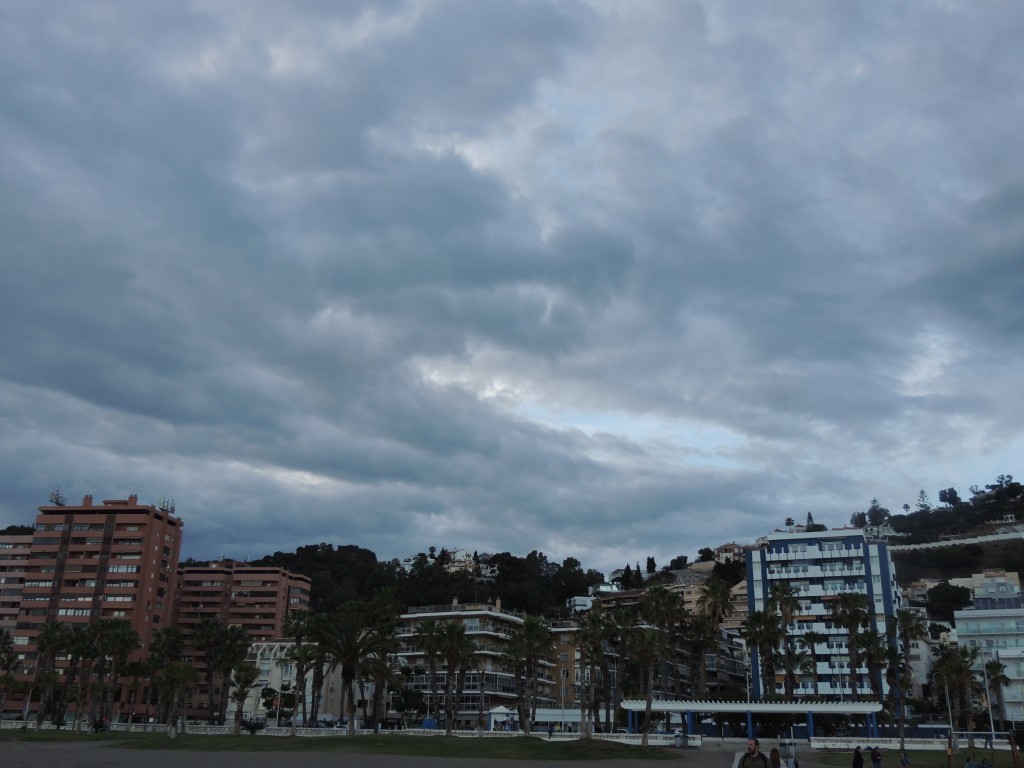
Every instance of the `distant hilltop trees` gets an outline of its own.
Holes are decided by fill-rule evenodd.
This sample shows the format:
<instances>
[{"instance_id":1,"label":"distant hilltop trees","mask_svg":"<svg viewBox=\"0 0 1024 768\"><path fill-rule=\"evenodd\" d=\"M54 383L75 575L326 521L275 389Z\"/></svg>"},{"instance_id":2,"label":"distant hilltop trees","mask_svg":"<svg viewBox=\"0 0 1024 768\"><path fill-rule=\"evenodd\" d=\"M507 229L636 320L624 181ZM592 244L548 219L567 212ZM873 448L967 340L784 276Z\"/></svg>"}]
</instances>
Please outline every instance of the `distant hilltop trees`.
<instances>
[{"instance_id":1,"label":"distant hilltop trees","mask_svg":"<svg viewBox=\"0 0 1024 768\"><path fill-rule=\"evenodd\" d=\"M889 524L897 534L902 534L901 543L927 543L962 534L988 525L1024 519L1024 487L1009 474L998 476L993 483L982 486L974 485L970 487L971 497L969 501L962 500L956 488L951 487L940 490L937 495L941 506L933 507L926 490L920 489L913 512L909 504L903 504L904 515L894 515L874 497L866 510L854 512L850 519L850 525L860 528Z\"/></svg>"}]
</instances>

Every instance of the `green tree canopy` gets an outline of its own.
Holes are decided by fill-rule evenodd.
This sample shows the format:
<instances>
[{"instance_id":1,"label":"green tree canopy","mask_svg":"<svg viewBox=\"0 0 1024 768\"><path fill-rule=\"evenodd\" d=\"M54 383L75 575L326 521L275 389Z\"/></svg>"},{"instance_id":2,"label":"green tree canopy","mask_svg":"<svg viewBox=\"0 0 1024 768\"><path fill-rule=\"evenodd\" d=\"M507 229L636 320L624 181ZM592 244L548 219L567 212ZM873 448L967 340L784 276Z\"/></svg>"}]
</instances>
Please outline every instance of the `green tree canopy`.
<instances>
[{"instance_id":1,"label":"green tree canopy","mask_svg":"<svg viewBox=\"0 0 1024 768\"><path fill-rule=\"evenodd\" d=\"M965 607L971 603L971 594L968 588L952 585L947 582L942 582L928 591L927 608L930 617L953 623L955 611Z\"/></svg>"}]
</instances>

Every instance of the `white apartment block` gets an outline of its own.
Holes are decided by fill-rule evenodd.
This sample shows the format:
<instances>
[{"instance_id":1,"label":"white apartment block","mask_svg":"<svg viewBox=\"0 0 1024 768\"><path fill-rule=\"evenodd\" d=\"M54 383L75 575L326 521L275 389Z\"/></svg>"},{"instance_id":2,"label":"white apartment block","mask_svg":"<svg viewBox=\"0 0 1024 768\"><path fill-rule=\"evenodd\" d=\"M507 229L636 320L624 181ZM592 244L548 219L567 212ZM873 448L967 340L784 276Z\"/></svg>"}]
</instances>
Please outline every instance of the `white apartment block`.
<instances>
[{"instance_id":1,"label":"white apartment block","mask_svg":"<svg viewBox=\"0 0 1024 768\"><path fill-rule=\"evenodd\" d=\"M244 718L265 721L268 713L264 705L262 694L263 689L268 687L280 692L286 689L295 692L297 688L297 669L291 655L295 647L294 640L257 641L251 644L248 661L255 664L260 674L259 680L250 692L243 707ZM328 669L323 681L318 721L335 722L343 718L342 706L343 690L340 669ZM308 668L305 672L305 701L307 714L311 713L313 694L313 672ZM297 724L302 725L303 709L301 701L297 701L294 714ZM278 708L278 700L271 703L271 712ZM235 704L229 707L229 722L233 714ZM267 721L267 725L273 726L279 724L275 721ZM283 718L282 725L289 718Z\"/></svg>"},{"instance_id":2,"label":"white apartment block","mask_svg":"<svg viewBox=\"0 0 1024 768\"><path fill-rule=\"evenodd\" d=\"M1005 674L1011 682L1002 691L1004 711L1002 715L1005 720L1024 721L1024 602L1017 573L993 570L973 575L969 581L972 586L972 606L954 613L957 642L960 646L979 649L976 679L984 680L981 669L988 661L997 660L1005 666ZM998 717L996 698L993 694L993 713Z\"/></svg>"},{"instance_id":3,"label":"white apartment block","mask_svg":"<svg viewBox=\"0 0 1024 768\"><path fill-rule=\"evenodd\" d=\"M441 622L456 621L464 625L466 634L476 646L477 668L468 672L461 701L457 705L456 727L475 727L481 711L485 713L500 705L514 711L516 704L516 688L514 675L507 671L503 656L514 633L524 625L525 614L503 609L499 598L494 604L486 603L461 604L456 601L449 605L412 607L400 617L396 633L400 645L398 653L401 665L417 670L407 683L407 687L422 691L429 701L443 695L447 671L442 660L438 660L436 686L432 691L425 654L417 647L416 638L419 625L430 618ZM556 663L554 659L541 659L537 693L537 707L554 708L558 702L558 682L555 678Z\"/></svg>"}]
</instances>

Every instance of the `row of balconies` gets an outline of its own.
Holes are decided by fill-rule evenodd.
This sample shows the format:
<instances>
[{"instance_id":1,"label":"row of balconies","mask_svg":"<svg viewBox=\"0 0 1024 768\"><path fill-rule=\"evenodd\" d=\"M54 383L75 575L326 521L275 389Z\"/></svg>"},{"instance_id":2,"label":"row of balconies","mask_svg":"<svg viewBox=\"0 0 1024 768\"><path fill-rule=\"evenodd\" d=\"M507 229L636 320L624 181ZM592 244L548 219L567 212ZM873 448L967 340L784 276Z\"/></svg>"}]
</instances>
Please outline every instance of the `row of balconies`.
<instances>
[{"instance_id":1,"label":"row of balconies","mask_svg":"<svg viewBox=\"0 0 1024 768\"><path fill-rule=\"evenodd\" d=\"M480 613L495 613L521 619L525 617L524 613L512 611L491 605L471 604L447 604L449 605L417 606L410 608L409 613L411 614L454 613L461 614L473 612Z\"/></svg>"},{"instance_id":2,"label":"row of balconies","mask_svg":"<svg viewBox=\"0 0 1024 768\"><path fill-rule=\"evenodd\" d=\"M863 560L863 550L848 548L833 550L824 550L814 547L808 547L807 551L764 550L765 561L770 562L788 561L793 562L812 562L836 560Z\"/></svg>"},{"instance_id":3,"label":"row of balconies","mask_svg":"<svg viewBox=\"0 0 1024 768\"><path fill-rule=\"evenodd\" d=\"M475 626L469 625L465 625L467 635L477 635L482 634L495 635L499 637L506 638L512 637L515 629L506 626L493 624L489 622L484 622ZM399 626L395 631L395 635L399 637L415 636L418 632L417 628L405 626Z\"/></svg>"},{"instance_id":4,"label":"row of balconies","mask_svg":"<svg viewBox=\"0 0 1024 768\"><path fill-rule=\"evenodd\" d=\"M866 570L863 564L851 564L839 563L832 567L824 567L820 565L811 565L807 564L788 566L770 566L767 570L768 576L779 578L821 579L833 576L856 575L865 575Z\"/></svg>"}]
</instances>

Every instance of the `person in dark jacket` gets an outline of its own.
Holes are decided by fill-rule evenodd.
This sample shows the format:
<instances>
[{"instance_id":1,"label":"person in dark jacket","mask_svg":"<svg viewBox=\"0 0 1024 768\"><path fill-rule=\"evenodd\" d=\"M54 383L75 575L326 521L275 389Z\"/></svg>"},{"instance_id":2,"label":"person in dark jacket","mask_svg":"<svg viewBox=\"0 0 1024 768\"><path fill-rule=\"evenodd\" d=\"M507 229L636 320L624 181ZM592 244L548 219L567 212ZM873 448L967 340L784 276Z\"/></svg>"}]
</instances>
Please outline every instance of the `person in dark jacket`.
<instances>
[{"instance_id":1,"label":"person in dark jacket","mask_svg":"<svg viewBox=\"0 0 1024 768\"><path fill-rule=\"evenodd\" d=\"M864 759L863 755L861 751L861 747L857 745L854 751L853 756L852 768L864 768Z\"/></svg>"},{"instance_id":2,"label":"person in dark jacket","mask_svg":"<svg viewBox=\"0 0 1024 768\"><path fill-rule=\"evenodd\" d=\"M769 761L767 756L759 750L759 740L755 738L750 738L747 742L747 751L740 760L737 768L771 768Z\"/></svg>"}]
</instances>

